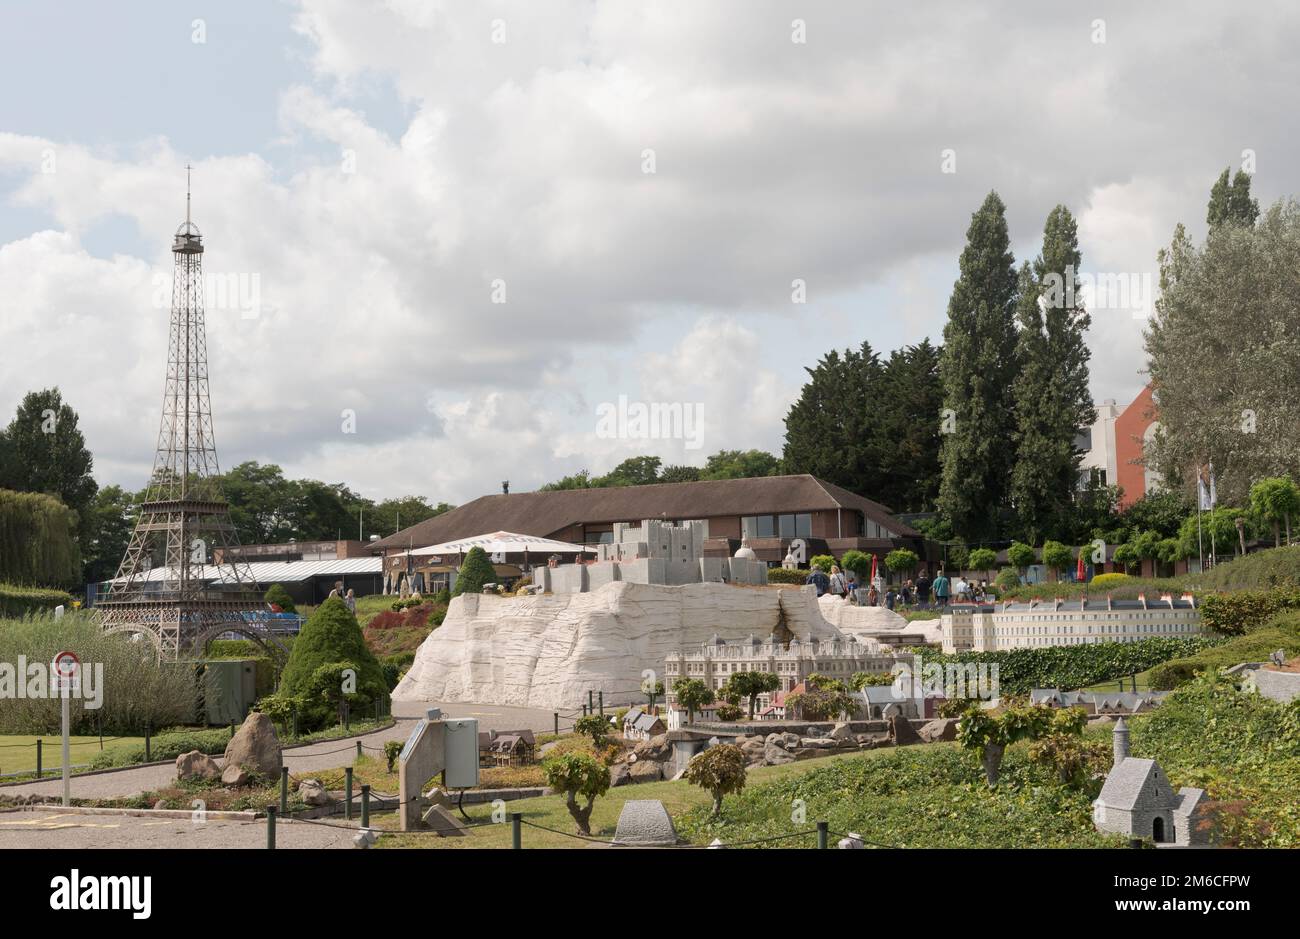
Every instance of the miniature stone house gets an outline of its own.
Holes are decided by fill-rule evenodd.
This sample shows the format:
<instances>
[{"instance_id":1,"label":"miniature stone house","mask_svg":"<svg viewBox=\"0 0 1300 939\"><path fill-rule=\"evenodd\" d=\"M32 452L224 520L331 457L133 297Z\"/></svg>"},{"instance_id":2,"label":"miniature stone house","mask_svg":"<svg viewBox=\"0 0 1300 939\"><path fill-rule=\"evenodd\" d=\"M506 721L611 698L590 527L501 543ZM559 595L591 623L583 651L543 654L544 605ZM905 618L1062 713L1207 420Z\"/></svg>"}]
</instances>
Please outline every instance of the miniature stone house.
<instances>
[{"instance_id":1,"label":"miniature stone house","mask_svg":"<svg viewBox=\"0 0 1300 939\"><path fill-rule=\"evenodd\" d=\"M1154 760L1129 756L1129 729L1121 717L1113 731L1114 764L1093 807L1094 823L1099 831L1121 834L1133 838L1150 838L1154 843L1187 846L1209 844L1212 826L1206 816L1206 793L1200 789L1184 787L1175 793L1165 773Z\"/></svg>"}]
</instances>

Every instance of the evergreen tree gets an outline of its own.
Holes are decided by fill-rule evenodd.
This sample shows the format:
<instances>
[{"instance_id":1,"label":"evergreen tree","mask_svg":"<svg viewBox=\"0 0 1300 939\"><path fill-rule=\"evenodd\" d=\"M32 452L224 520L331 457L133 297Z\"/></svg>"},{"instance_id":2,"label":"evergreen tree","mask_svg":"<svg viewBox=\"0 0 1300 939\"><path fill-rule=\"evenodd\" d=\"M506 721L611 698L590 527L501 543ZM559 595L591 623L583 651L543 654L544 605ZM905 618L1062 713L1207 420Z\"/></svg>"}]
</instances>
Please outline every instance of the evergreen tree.
<instances>
[{"instance_id":1,"label":"evergreen tree","mask_svg":"<svg viewBox=\"0 0 1300 939\"><path fill-rule=\"evenodd\" d=\"M480 593L484 585L496 581L496 572L487 554L481 547L475 546L466 554L459 571L452 594L457 597L463 593Z\"/></svg>"},{"instance_id":2,"label":"evergreen tree","mask_svg":"<svg viewBox=\"0 0 1300 939\"><path fill-rule=\"evenodd\" d=\"M999 511L1006 500L1014 453L1008 443L1014 435L1011 385L1016 369L1016 333L1014 319L1017 295L1017 275L1010 247L1003 201L992 191L972 218L960 263L960 273L950 298L940 370L944 387L944 407L951 410L955 425L943 438L940 454L942 470L938 507L952 522L954 529L968 540L990 540L997 532Z\"/></svg>"},{"instance_id":3,"label":"evergreen tree","mask_svg":"<svg viewBox=\"0 0 1300 939\"><path fill-rule=\"evenodd\" d=\"M893 351L884 365L878 392L872 410L872 420L879 462L879 487L863 493L899 512L933 511L939 488L940 425L936 418L943 404L943 386L939 376L939 364L942 350L925 339L920 344Z\"/></svg>"},{"instance_id":4,"label":"evergreen tree","mask_svg":"<svg viewBox=\"0 0 1300 939\"><path fill-rule=\"evenodd\" d=\"M831 351L812 368L805 369L811 377L785 419L786 435L783 456L786 471L792 474L808 473L852 491L869 495L878 489L880 459L873 424L875 414L872 406L880 390L882 367L869 343L864 341L858 350Z\"/></svg>"},{"instance_id":5,"label":"evergreen tree","mask_svg":"<svg viewBox=\"0 0 1300 939\"><path fill-rule=\"evenodd\" d=\"M1251 177L1240 169L1229 182L1229 169L1226 168L1213 185L1207 211L1207 222L1211 230L1225 224L1247 227L1254 225L1259 215L1259 204L1250 195Z\"/></svg>"},{"instance_id":6,"label":"evergreen tree","mask_svg":"<svg viewBox=\"0 0 1300 939\"><path fill-rule=\"evenodd\" d=\"M308 699L304 726L320 726L332 713L329 703L317 694L317 671L325 666L343 662L355 670L355 692L368 701L384 693L387 687L378 661L365 642L362 631L355 617L340 598L336 596L327 599L308 619L295 639L281 678L278 694L286 696L302 696Z\"/></svg>"},{"instance_id":7,"label":"evergreen tree","mask_svg":"<svg viewBox=\"0 0 1300 939\"><path fill-rule=\"evenodd\" d=\"M78 425L78 414L62 400L58 387L26 394L14 418L3 433L3 466L4 478L0 478L0 487L26 492L44 493L56 496L83 519L98 488L92 476L93 460Z\"/></svg>"},{"instance_id":8,"label":"evergreen tree","mask_svg":"<svg viewBox=\"0 0 1300 939\"><path fill-rule=\"evenodd\" d=\"M1019 370L1012 384L1016 421L1016 450L1010 493L1022 534L1033 544L1050 535L1067 537L1081 454L1074 444L1079 430L1092 424L1095 415L1089 390L1088 349L1083 336L1090 321L1076 293L1076 277L1081 261L1075 222L1066 207L1057 205L1046 219L1042 252L1031 266L1026 264L1021 267L1017 319L1018 323L1017 358Z\"/></svg>"}]
</instances>

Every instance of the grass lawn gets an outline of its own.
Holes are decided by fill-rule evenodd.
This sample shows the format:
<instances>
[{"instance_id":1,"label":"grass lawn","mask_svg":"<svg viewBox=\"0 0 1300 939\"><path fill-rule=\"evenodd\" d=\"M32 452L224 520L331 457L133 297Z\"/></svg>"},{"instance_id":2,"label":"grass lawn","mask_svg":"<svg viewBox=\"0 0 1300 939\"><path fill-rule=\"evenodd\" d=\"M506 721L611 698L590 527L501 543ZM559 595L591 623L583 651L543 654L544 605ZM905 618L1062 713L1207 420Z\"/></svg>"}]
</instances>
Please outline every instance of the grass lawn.
<instances>
[{"instance_id":1,"label":"grass lawn","mask_svg":"<svg viewBox=\"0 0 1300 939\"><path fill-rule=\"evenodd\" d=\"M58 735L0 735L0 773L34 772L36 765L36 740L43 740L42 766L46 773L62 765L62 738ZM92 757L101 752L99 736L71 736L70 741L71 761L73 765L89 763ZM143 746L143 737L105 737L104 750L109 751L120 747Z\"/></svg>"}]
</instances>

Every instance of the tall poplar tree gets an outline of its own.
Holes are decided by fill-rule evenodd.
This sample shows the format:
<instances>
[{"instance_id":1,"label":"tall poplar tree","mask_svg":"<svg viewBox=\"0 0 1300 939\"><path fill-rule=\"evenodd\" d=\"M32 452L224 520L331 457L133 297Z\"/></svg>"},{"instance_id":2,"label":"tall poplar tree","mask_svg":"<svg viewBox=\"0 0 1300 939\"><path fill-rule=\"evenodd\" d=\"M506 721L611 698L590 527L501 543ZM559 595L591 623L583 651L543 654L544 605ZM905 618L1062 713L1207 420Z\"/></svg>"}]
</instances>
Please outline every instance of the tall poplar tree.
<instances>
[{"instance_id":1,"label":"tall poplar tree","mask_svg":"<svg viewBox=\"0 0 1300 939\"><path fill-rule=\"evenodd\" d=\"M1225 224L1248 227L1254 225L1259 215L1259 204L1250 195L1251 176L1240 169L1229 181L1229 168L1225 169L1212 187L1210 200L1207 209L1207 222L1211 230Z\"/></svg>"},{"instance_id":2,"label":"tall poplar tree","mask_svg":"<svg viewBox=\"0 0 1300 939\"><path fill-rule=\"evenodd\" d=\"M952 412L941 447L942 473L938 503L957 533L970 540L991 538L997 534L999 511L1007 500L1008 481L1013 463L1012 437L1014 430L1011 385L1016 369L1016 332L1014 319L1018 279L1010 246L1003 201L992 191L972 218L959 266L960 272L949 301L940 371L944 387L944 407Z\"/></svg>"},{"instance_id":3,"label":"tall poplar tree","mask_svg":"<svg viewBox=\"0 0 1300 939\"><path fill-rule=\"evenodd\" d=\"M1090 320L1077 293L1076 277L1081 261L1075 221L1066 207L1057 205L1045 222L1042 252L1033 263L1022 266L1017 310L1019 371L1012 383L1016 416L1015 457L1010 493L1024 539L1034 545L1049 537L1068 538L1070 514L1079 475L1080 451L1075 448L1076 435L1096 419L1089 388L1089 352L1084 336Z\"/></svg>"}]
</instances>

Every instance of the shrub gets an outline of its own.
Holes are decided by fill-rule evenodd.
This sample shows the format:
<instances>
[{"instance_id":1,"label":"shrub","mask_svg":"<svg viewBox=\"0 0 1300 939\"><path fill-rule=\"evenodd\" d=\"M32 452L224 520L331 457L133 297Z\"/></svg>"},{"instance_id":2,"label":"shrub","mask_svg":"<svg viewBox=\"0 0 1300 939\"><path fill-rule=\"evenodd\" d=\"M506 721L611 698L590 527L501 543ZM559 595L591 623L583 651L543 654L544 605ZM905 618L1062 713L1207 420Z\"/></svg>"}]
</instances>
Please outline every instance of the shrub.
<instances>
[{"instance_id":1,"label":"shrub","mask_svg":"<svg viewBox=\"0 0 1300 939\"><path fill-rule=\"evenodd\" d=\"M977 753L985 771L987 784L991 787L998 785L1001 761L1007 746L1022 740L1036 740L1051 735L1079 735L1087 720L1086 712L1080 708L1056 709L1041 705L1016 705L996 714L977 705L969 708L961 717L957 726L957 739L961 746Z\"/></svg>"},{"instance_id":2,"label":"shrub","mask_svg":"<svg viewBox=\"0 0 1300 939\"><path fill-rule=\"evenodd\" d=\"M496 582L497 576L488 556L481 547L474 546L466 555L460 567L453 592L453 596L458 596L464 593L480 593L486 583Z\"/></svg>"},{"instance_id":3,"label":"shrub","mask_svg":"<svg viewBox=\"0 0 1300 939\"><path fill-rule=\"evenodd\" d=\"M1014 540L1008 549L1008 560L1011 566L1022 572L1035 563L1036 559L1034 547Z\"/></svg>"},{"instance_id":4,"label":"shrub","mask_svg":"<svg viewBox=\"0 0 1300 939\"><path fill-rule=\"evenodd\" d=\"M767 574L768 583L775 584L803 585L807 579L809 571L776 567L769 567Z\"/></svg>"},{"instance_id":5,"label":"shrub","mask_svg":"<svg viewBox=\"0 0 1300 939\"><path fill-rule=\"evenodd\" d=\"M1104 573L1094 577L1090 582L1090 586L1097 589L1108 589L1126 583L1132 579L1126 573Z\"/></svg>"},{"instance_id":6,"label":"shrub","mask_svg":"<svg viewBox=\"0 0 1300 939\"><path fill-rule=\"evenodd\" d=\"M610 784L610 775L608 767L591 755L582 753L571 753L546 759L542 764L548 785L565 795L566 806L580 832L584 835L591 835L589 820L595 799L607 791ZM585 798L585 805L578 805L578 797Z\"/></svg>"},{"instance_id":7,"label":"shrub","mask_svg":"<svg viewBox=\"0 0 1300 939\"><path fill-rule=\"evenodd\" d=\"M384 754L386 759L387 771L390 774L394 773L397 760L401 753L404 746L403 741L387 741L384 745Z\"/></svg>"},{"instance_id":8,"label":"shrub","mask_svg":"<svg viewBox=\"0 0 1300 939\"><path fill-rule=\"evenodd\" d=\"M893 574L905 576L915 570L920 562L917 554L909 549L900 549L891 550L885 557L885 567Z\"/></svg>"},{"instance_id":9,"label":"shrub","mask_svg":"<svg viewBox=\"0 0 1300 939\"><path fill-rule=\"evenodd\" d=\"M841 559L841 567L855 573L859 583L865 583L870 574L871 564L871 557L860 550L852 549L844 553Z\"/></svg>"},{"instance_id":10,"label":"shrub","mask_svg":"<svg viewBox=\"0 0 1300 939\"><path fill-rule=\"evenodd\" d=\"M230 739L230 731L224 727L205 730L188 730L163 733L151 736L149 757L154 761L172 760L184 753L196 750L210 755L223 753ZM95 753L90 760L91 769L101 769L132 765L145 762L145 747L141 744L108 749Z\"/></svg>"},{"instance_id":11,"label":"shrub","mask_svg":"<svg viewBox=\"0 0 1300 939\"><path fill-rule=\"evenodd\" d=\"M363 706L385 692L387 686L379 663L364 641L363 634L354 616L339 597L331 597L322 604L303 626L295 641L281 679L280 694L302 695L309 703L300 717L300 727L311 730L325 726L334 719L329 705L338 701L333 689L327 688L327 676L321 671L323 667L353 667L356 671L356 693L350 702Z\"/></svg>"},{"instance_id":12,"label":"shrub","mask_svg":"<svg viewBox=\"0 0 1300 939\"><path fill-rule=\"evenodd\" d=\"M18 617L52 610L61 605L68 609L72 608L73 598L69 593L61 590L18 586L0 582L0 616Z\"/></svg>"},{"instance_id":13,"label":"shrub","mask_svg":"<svg viewBox=\"0 0 1300 939\"><path fill-rule=\"evenodd\" d=\"M712 816L721 815L723 797L728 794L740 792L744 788L746 780L746 758L740 747L732 744L723 744L711 747L696 755L690 760L683 777L689 782L709 791L713 797Z\"/></svg>"},{"instance_id":14,"label":"shrub","mask_svg":"<svg viewBox=\"0 0 1300 939\"><path fill-rule=\"evenodd\" d=\"M1000 571L995 580L995 586L999 594L1003 594L1013 590L1020 586L1020 577L1016 570L1012 567L1004 567Z\"/></svg>"},{"instance_id":15,"label":"shrub","mask_svg":"<svg viewBox=\"0 0 1300 939\"><path fill-rule=\"evenodd\" d=\"M996 564L996 560L997 556L995 551L989 548L978 548L970 552L968 560L971 569L986 572L990 571Z\"/></svg>"},{"instance_id":16,"label":"shrub","mask_svg":"<svg viewBox=\"0 0 1300 939\"><path fill-rule=\"evenodd\" d=\"M1203 599L1201 611L1203 624L1208 628L1227 635L1238 635L1255 629L1278 612L1289 610L1300 609L1300 587L1287 585L1265 590L1239 591L1234 593L1210 595Z\"/></svg>"},{"instance_id":17,"label":"shrub","mask_svg":"<svg viewBox=\"0 0 1300 939\"><path fill-rule=\"evenodd\" d=\"M593 745L597 751L604 746L607 736L612 726L606 717L598 713L592 713L579 718L575 721L574 728L575 732L588 736L592 739Z\"/></svg>"},{"instance_id":18,"label":"shrub","mask_svg":"<svg viewBox=\"0 0 1300 939\"><path fill-rule=\"evenodd\" d=\"M818 568L829 574L836 561L832 555L815 555L809 560L810 568Z\"/></svg>"},{"instance_id":19,"label":"shrub","mask_svg":"<svg viewBox=\"0 0 1300 939\"><path fill-rule=\"evenodd\" d=\"M1070 547L1059 542L1049 540L1044 543L1042 550L1043 563L1054 572L1055 578L1059 580L1063 572L1070 567L1073 561L1073 554Z\"/></svg>"},{"instance_id":20,"label":"shrub","mask_svg":"<svg viewBox=\"0 0 1300 939\"><path fill-rule=\"evenodd\" d=\"M296 613L296 605L283 584L275 583L267 590L264 596L265 602L279 607L281 611L288 613Z\"/></svg>"},{"instance_id":21,"label":"shrub","mask_svg":"<svg viewBox=\"0 0 1300 939\"><path fill-rule=\"evenodd\" d=\"M733 704L723 704L718 707L716 711L717 716L720 721L738 721L744 716L745 712L739 705Z\"/></svg>"}]
</instances>

